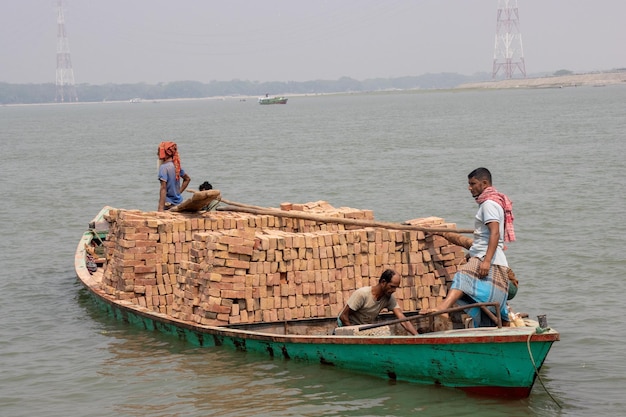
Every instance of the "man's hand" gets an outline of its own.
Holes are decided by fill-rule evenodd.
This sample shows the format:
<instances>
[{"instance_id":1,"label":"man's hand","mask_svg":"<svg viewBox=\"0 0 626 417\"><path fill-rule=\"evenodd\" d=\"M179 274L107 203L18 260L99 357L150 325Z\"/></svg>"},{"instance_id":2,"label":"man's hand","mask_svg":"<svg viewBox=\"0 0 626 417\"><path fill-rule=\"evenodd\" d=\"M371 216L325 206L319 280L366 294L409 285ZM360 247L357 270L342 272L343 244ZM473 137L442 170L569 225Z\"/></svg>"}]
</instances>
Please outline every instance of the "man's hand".
<instances>
[{"instance_id":1,"label":"man's hand","mask_svg":"<svg viewBox=\"0 0 626 417\"><path fill-rule=\"evenodd\" d=\"M484 260L480 263L478 271L479 275L481 278L485 277L489 274L490 266L490 262L485 260Z\"/></svg>"}]
</instances>

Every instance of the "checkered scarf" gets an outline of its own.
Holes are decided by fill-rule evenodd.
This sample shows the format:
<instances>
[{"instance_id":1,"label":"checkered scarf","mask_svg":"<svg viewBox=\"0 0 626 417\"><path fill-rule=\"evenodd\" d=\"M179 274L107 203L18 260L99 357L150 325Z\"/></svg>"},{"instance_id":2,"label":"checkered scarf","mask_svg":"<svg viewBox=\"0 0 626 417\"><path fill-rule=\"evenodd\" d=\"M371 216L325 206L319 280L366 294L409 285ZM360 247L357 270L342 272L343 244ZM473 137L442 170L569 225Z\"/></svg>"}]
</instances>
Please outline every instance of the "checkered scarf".
<instances>
[{"instance_id":1,"label":"checkered scarf","mask_svg":"<svg viewBox=\"0 0 626 417\"><path fill-rule=\"evenodd\" d=\"M478 204L482 204L484 201L491 200L496 202L503 208L505 216L504 223L504 242L509 242L516 241L513 224L514 218L512 210L512 201L504 194L497 191L494 187L491 186L484 189L482 193L477 197L475 199Z\"/></svg>"}]
</instances>

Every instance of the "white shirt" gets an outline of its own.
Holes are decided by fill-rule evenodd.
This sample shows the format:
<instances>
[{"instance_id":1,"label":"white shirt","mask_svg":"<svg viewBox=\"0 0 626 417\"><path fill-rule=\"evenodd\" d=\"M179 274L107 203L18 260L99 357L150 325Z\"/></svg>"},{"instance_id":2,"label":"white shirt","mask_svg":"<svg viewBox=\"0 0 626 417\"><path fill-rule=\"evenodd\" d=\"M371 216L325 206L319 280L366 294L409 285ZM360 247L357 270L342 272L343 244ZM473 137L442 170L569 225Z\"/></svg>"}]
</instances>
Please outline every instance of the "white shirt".
<instances>
[{"instance_id":1,"label":"white shirt","mask_svg":"<svg viewBox=\"0 0 626 417\"><path fill-rule=\"evenodd\" d=\"M497 248L491 263L497 265L509 266L506 257L503 251L504 243L504 210L499 204L491 200L487 200L480 205L475 218L474 240L469 252L470 256L483 259L487 251L490 233L487 223L495 221L499 223L499 228L500 236Z\"/></svg>"}]
</instances>

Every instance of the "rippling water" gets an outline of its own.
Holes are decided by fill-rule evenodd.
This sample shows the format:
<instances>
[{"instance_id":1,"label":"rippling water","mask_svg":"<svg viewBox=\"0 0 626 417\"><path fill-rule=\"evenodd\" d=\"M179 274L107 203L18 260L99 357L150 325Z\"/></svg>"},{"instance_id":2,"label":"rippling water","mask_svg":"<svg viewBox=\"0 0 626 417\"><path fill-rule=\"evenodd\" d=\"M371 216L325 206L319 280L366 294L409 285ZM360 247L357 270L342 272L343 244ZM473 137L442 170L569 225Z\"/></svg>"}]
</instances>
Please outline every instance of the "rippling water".
<instances>
[{"instance_id":1,"label":"rippling water","mask_svg":"<svg viewBox=\"0 0 626 417\"><path fill-rule=\"evenodd\" d=\"M622 303L626 265L623 240L626 235L625 184L626 87L496 91L430 92L293 97L286 106L259 106L255 101L223 100L0 107L2 157L0 268L0 415L7 416L351 416L476 415L487 416L620 415L625 408L626 368L623 347L626 337ZM561 341L555 344L541 373L543 385L537 382L530 399L515 401L473 398L457 390L383 381L320 366L274 360L220 349L196 349L168 337L137 330L106 318L93 307L73 275L73 252L85 226L103 205L152 211L158 203L155 148L162 139L178 141L183 165L191 176L193 189L207 179L229 200L274 207L283 202L327 201L333 205L373 209L377 220L396 221L434 215L470 229L476 206L466 188L466 173L479 166L489 167L496 187L513 198L518 240L509 249L508 259L521 280L520 292L512 304L516 310L548 315L549 324L561 331Z\"/></svg>"}]
</instances>

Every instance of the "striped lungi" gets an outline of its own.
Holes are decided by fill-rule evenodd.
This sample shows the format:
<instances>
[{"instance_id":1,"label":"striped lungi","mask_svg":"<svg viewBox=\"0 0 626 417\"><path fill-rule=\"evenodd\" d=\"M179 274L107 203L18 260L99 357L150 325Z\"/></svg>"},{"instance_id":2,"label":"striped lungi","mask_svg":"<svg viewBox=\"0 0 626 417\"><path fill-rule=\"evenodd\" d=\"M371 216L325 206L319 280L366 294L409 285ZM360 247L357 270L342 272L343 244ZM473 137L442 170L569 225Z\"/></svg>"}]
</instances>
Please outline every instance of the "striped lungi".
<instances>
[{"instance_id":1,"label":"striped lungi","mask_svg":"<svg viewBox=\"0 0 626 417\"><path fill-rule=\"evenodd\" d=\"M508 293L509 280L508 279L508 267L500 265L491 265L489 273L486 277L480 277L478 271L482 259L473 256L454 276L451 288L461 290L465 295L456 302L461 306L468 304L475 303L496 302L500 303L500 313L503 321L508 321L508 309L506 304ZM480 308L476 307L465 311L473 318L474 327L487 327L497 325L485 314L483 314ZM495 310L492 306L488 308L495 314Z\"/></svg>"}]
</instances>

